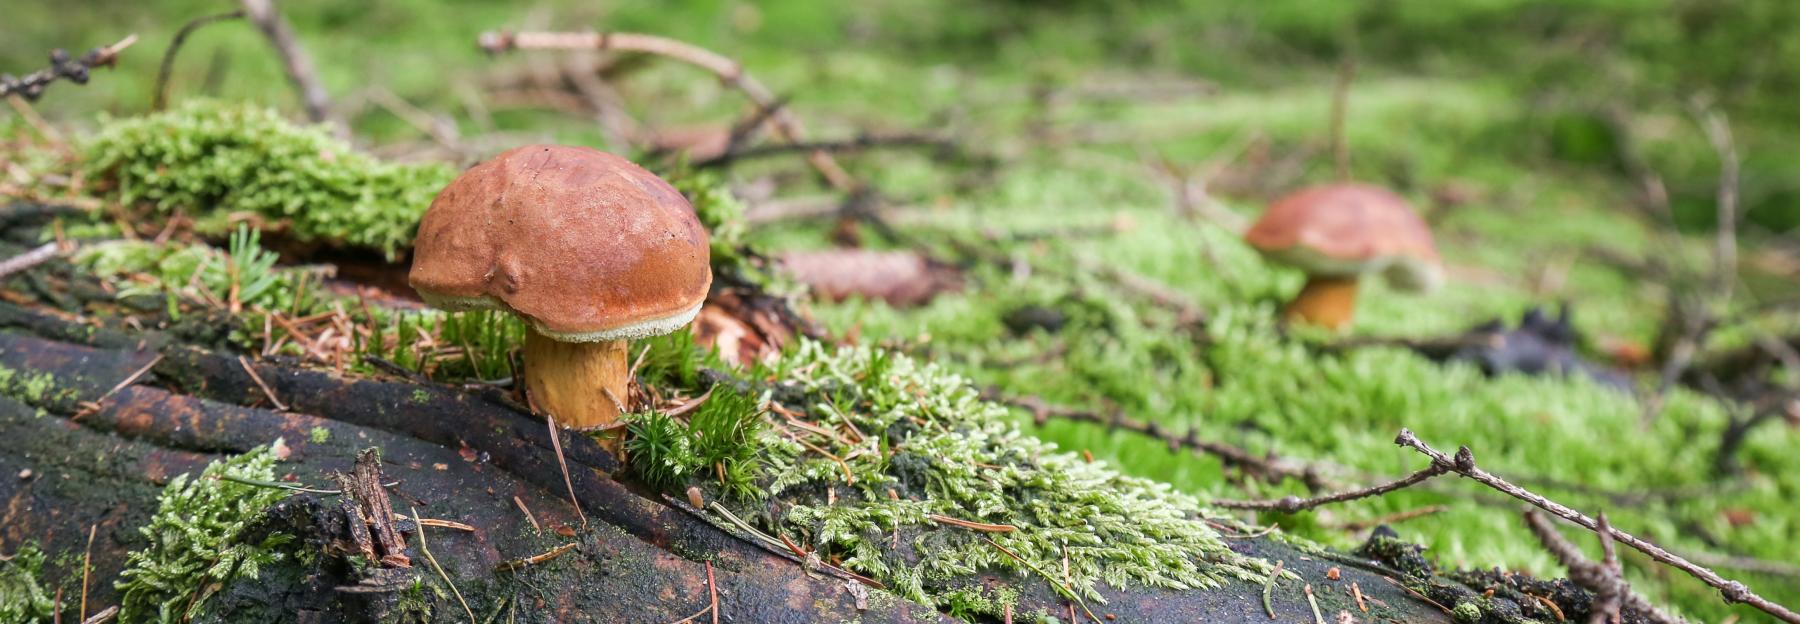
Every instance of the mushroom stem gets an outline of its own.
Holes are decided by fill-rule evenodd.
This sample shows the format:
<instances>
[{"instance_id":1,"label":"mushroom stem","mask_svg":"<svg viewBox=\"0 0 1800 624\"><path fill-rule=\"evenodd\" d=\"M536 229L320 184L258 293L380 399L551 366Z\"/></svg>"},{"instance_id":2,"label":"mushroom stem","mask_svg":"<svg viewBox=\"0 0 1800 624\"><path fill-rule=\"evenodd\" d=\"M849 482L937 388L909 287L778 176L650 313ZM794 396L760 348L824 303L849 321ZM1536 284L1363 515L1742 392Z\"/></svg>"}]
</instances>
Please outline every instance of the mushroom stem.
<instances>
[{"instance_id":1,"label":"mushroom stem","mask_svg":"<svg viewBox=\"0 0 1800 624\"><path fill-rule=\"evenodd\" d=\"M1358 284L1357 277L1337 277L1310 275L1304 287L1287 306L1285 315L1288 322L1309 324L1337 330L1347 326L1354 316Z\"/></svg>"},{"instance_id":2,"label":"mushroom stem","mask_svg":"<svg viewBox=\"0 0 1800 624\"><path fill-rule=\"evenodd\" d=\"M531 329L527 333L524 352L526 388L535 407L550 414L557 423L567 428L586 431L604 428L615 423L620 415L618 402L628 401L627 385L629 380L628 345L626 341L562 342ZM616 446L617 436L612 436L613 442L603 441L609 448Z\"/></svg>"}]
</instances>

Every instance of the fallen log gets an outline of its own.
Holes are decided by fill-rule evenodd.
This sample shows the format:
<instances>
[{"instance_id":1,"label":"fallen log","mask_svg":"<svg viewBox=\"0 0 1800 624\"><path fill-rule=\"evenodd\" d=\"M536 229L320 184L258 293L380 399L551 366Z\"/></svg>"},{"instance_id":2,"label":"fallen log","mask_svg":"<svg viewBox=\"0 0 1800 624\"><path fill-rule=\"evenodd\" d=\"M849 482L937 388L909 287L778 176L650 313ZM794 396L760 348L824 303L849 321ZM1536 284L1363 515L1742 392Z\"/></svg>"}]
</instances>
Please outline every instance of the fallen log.
<instances>
[{"instance_id":1,"label":"fallen log","mask_svg":"<svg viewBox=\"0 0 1800 624\"><path fill-rule=\"evenodd\" d=\"M558 441L569 466L567 487L546 427L492 390L470 391L442 385L353 379L268 361L245 365L236 357L179 343L158 334L96 329L0 302L0 367L55 381L29 404L0 402L0 465L13 474L35 465L31 480L0 479L0 493L13 517L0 524L0 552L34 539L51 552L79 552L90 526L99 526L90 572L94 604L114 604L112 584L128 552L143 545L135 530L154 507L159 485L179 472L196 472L207 460L283 439L289 456L279 465L295 482L328 487L332 474L349 471L364 448L380 447L394 512L468 525L474 532L428 528L432 556L477 617L504 610L527 621L677 621L709 606L716 591L721 621L952 621L948 615L821 571L810 572L794 558L737 537L708 519L631 481L614 458L585 436L563 433ZM415 563L406 572L372 583L318 557L311 569L294 560L213 597L207 615L227 622L262 616L308 621L380 620L423 600L431 620L459 621L469 617L444 588L408 598L405 588L436 582L415 535L404 554ZM1229 541L1236 551L1280 561L1301 579L1275 582L1268 608L1285 621L1311 621L1313 611L1303 585L1329 614L1343 609L1365 620L1348 588L1354 585L1380 615L1400 621L1448 621L1444 614L1383 580L1382 566L1305 553L1272 539L1247 537ZM1191 591L1103 587L1093 611L1125 621L1268 622L1259 588L1238 585ZM1069 617L1070 606L1041 579L983 570L966 582L1017 591L1019 613ZM301 492L270 513L273 529L317 537L331 495ZM46 577L76 578L82 570L52 563ZM590 522L584 528L564 489L572 487ZM521 564L573 544L540 564Z\"/></svg>"}]
</instances>

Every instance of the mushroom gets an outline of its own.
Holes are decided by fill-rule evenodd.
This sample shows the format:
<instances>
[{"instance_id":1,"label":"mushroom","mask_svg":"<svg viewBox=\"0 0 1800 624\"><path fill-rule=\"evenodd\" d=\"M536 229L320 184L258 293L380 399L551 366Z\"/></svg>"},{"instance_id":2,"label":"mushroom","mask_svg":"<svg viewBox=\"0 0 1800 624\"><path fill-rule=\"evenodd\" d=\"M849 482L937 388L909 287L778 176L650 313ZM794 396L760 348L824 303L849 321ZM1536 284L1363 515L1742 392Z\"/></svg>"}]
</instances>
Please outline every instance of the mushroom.
<instances>
[{"instance_id":1,"label":"mushroom","mask_svg":"<svg viewBox=\"0 0 1800 624\"><path fill-rule=\"evenodd\" d=\"M1435 288L1442 278L1439 257L1428 227L1402 197L1384 189L1364 184L1340 183L1303 189L1275 200L1245 235L1246 241L1270 259L1302 269L1309 278L1300 293L1288 304L1285 315L1289 322L1307 323L1339 330L1353 318L1359 278L1382 273L1393 288L1421 293Z\"/></svg>"},{"instance_id":2,"label":"mushroom","mask_svg":"<svg viewBox=\"0 0 1800 624\"><path fill-rule=\"evenodd\" d=\"M704 302L712 281L708 237L688 201L664 180L621 157L584 147L536 145L512 149L463 173L438 195L420 221L409 282L428 305L447 310L500 309L521 316L529 326L524 348L524 381L531 402L565 427L587 431L607 429L626 407L629 374L627 341L670 333L690 323Z\"/></svg>"}]
</instances>

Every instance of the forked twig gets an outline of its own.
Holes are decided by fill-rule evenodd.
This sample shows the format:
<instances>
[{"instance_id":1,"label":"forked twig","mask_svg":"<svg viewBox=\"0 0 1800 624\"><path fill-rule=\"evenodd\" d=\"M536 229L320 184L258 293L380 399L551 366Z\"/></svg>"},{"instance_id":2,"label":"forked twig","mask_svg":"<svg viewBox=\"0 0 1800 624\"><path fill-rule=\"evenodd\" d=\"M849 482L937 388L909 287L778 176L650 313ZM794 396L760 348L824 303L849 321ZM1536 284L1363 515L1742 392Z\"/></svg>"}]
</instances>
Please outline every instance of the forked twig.
<instances>
[{"instance_id":1,"label":"forked twig","mask_svg":"<svg viewBox=\"0 0 1800 624\"><path fill-rule=\"evenodd\" d=\"M1562 536L1544 515L1529 507L1524 513L1525 522L1543 544L1568 570L1572 581L1595 594L1594 606L1590 610L1589 624L1599 624L1618 621L1621 607L1627 607L1656 624L1676 624L1684 621L1663 612L1641 596L1632 591L1623 577L1612 543L1610 525L1606 524L1604 513L1597 516L1597 520L1606 530L1599 533L1605 557L1602 563L1596 563L1586 558L1577 547Z\"/></svg>"},{"instance_id":2,"label":"forked twig","mask_svg":"<svg viewBox=\"0 0 1800 624\"><path fill-rule=\"evenodd\" d=\"M493 54L522 49L584 50L634 52L652 54L684 62L712 73L724 84L741 92L758 108L774 110L768 117L778 137L789 143L805 142L805 130L799 121L778 104L778 100L768 88L746 73L740 63L717 53L685 42L659 36L636 33L520 32L497 31L481 33L478 41L481 48ZM809 162L832 187L844 192L857 192L863 186L839 165L828 151L814 149L808 156Z\"/></svg>"},{"instance_id":3,"label":"forked twig","mask_svg":"<svg viewBox=\"0 0 1800 624\"><path fill-rule=\"evenodd\" d=\"M86 84L91 68L112 66L116 61L118 53L137 42L137 34L132 34L109 46L95 48L80 58L72 58L63 49L53 49L50 54L50 66L18 78L8 75L0 75L0 97L18 95L28 100L36 100L48 85L59 79L66 79L77 84Z\"/></svg>"},{"instance_id":4,"label":"forked twig","mask_svg":"<svg viewBox=\"0 0 1800 624\"><path fill-rule=\"evenodd\" d=\"M1800 624L1800 614L1758 595L1741 582L1727 579L1713 571L1667 551L1652 543L1612 527L1602 527L1598 521L1575 510L1511 483L1478 467L1468 447L1461 447L1454 458L1431 447L1416 437L1410 430L1402 429L1395 444L1411 448L1428 457L1433 463L1592 531L1605 531L1615 540L1642 552L1657 561L1680 570L1718 590L1727 602L1748 604L1790 624Z\"/></svg>"}]
</instances>

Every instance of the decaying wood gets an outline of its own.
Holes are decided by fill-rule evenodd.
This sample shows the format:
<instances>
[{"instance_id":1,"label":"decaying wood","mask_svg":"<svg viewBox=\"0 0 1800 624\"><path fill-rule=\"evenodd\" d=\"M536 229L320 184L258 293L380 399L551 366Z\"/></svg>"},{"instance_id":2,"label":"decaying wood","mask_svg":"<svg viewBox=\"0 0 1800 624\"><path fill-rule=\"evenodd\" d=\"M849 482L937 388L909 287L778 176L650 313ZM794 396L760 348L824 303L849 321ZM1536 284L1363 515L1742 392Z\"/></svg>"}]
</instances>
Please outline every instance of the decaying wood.
<instances>
[{"instance_id":1,"label":"decaying wood","mask_svg":"<svg viewBox=\"0 0 1800 624\"><path fill-rule=\"evenodd\" d=\"M14 474L30 465L41 473L82 475L70 478L0 479L0 498L19 511L0 524L0 551L33 538L54 551L72 546L92 523L101 527L94 551L94 578L113 579L129 550L142 545L134 531L146 518L162 483L175 473L195 471L218 453L240 452L281 437L292 451L280 469L303 483L329 483L331 473L352 469L362 448L379 447L394 486L385 492L425 515L475 526L475 532L442 532L432 537L432 551L478 614L506 603L522 620L677 621L710 601L704 562L713 563L721 621L947 621L934 610L899 599L869 600L832 575L809 575L801 565L723 530L708 513L680 509L632 483L612 457L586 436L560 432L573 486L595 523L581 530L566 498L547 429L488 389L477 391L399 381L354 380L268 362L252 364L257 374L290 404L290 413L247 407L263 400L263 392L235 358L171 342L166 336L67 326L69 322L0 303L0 365L34 374L49 373L69 396L57 396L44 406L54 416L67 416L162 355L149 374L123 388L78 422L62 417L36 417L32 408L0 398L0 474ZM276 573L239 583L213 600L213 614L280 607L334 619L358 617L332 602L352 592L374 610L395 608L386 598L416 577L417 565L403 577L375 577L296 585ZM1107 611L1126 621L1264 621L1259 604L1240 592L1102 588ZM1062 612L1062 598L1039 579L985 571L969 582L1018 590L1022 612ZM1410 621L1444 621L1362 568L1345 568L1343 585L1357 580ZM1303 554L1262 539L1233 539L1230 546L1248 554L1300 562ZM295 494L278 517L310 517L305 510L336 506L327 495ZM1311 614L1305 598L1297 592L1276 592L1274 607L1290 620ZM537 556L572 540L578 546L542 563L495 574L496 567ZM117 602L109 582L96 582L95 603ZM459 606L439 601L437 619L461 619ZM1289 568L1319 583L1327 566ZM546 530L537 532L518 508L522 502ZM479 463L457 452L464 447L481 450ZM106 462L94 465L94 449L105 449ZM105 482L106 495L96 498L95 484Z\"/></svg>"}]
</instances>

